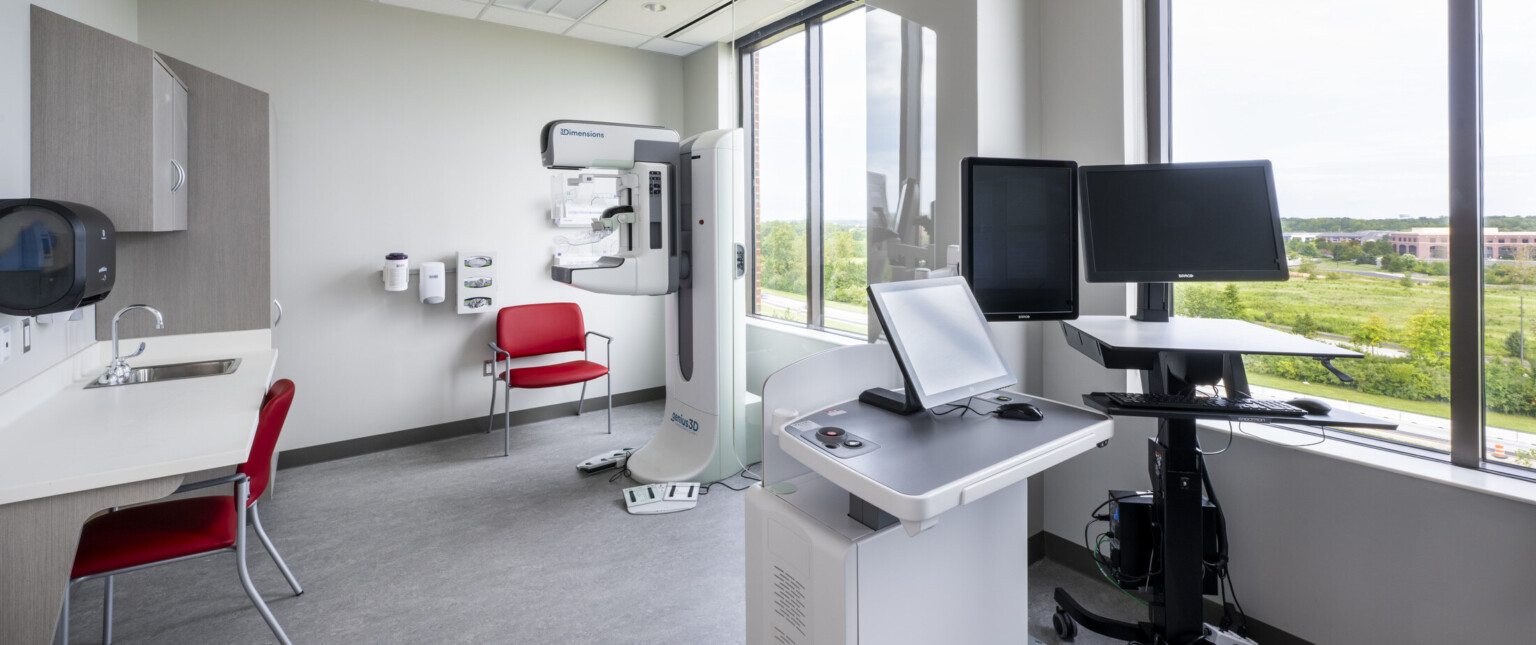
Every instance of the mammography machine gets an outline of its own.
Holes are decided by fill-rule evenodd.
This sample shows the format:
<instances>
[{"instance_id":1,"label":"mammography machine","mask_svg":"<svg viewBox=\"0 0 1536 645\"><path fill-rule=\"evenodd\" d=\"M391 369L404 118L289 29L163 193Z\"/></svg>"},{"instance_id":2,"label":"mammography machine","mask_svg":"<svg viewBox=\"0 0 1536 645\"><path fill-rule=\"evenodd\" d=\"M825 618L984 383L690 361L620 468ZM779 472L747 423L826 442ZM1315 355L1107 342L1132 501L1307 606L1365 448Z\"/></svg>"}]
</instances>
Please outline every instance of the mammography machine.
<instances>
[{"instance_id":1,"label":"mammography machine","mask_svg":"<svg viewBox=\"0 0 1536 645\"><path fill-rule=\"evenodd\" d=\"M872 285L871 300L890 343L841 347L806 358L768 377L764 390L764 480L747 491L747 640L748 644L881 644L1025 642L1028 604L1028 477L1107 441L1112 433L1110 418L1092 410L1005 390L1015 380L991 339L986 321L963 277ZM1009 406L1035 410L1034 420L1004 416ZM866 388L907 389L861 398ZM894 397L909 401L918 411L891 404Z\"/></svg>"},{"instance_id":2,"label":"mammography machine","mask_svg":"<svg viewBox=\"0 0 1536 645\"><path fill-rule=\"evenodd\" d=\"M620 204L608 208L592 224L591 242L617 234L618 252L585 265L552 265L551 278L594 293L665 296L666 406L660 428L651 441L628 457L627 468L635 479L644 483L699 481L712 482L729 476L757 460L756 443L746 436L744 405L744 293L736 281L744 275L744 248L741 243L740 132L716 129L680 142L677 132L661 127L563 120L546 124L542 137L543 164L548 168L584 171L575 180L601 176L617 180Z\"/></svg>"}]
</instances>

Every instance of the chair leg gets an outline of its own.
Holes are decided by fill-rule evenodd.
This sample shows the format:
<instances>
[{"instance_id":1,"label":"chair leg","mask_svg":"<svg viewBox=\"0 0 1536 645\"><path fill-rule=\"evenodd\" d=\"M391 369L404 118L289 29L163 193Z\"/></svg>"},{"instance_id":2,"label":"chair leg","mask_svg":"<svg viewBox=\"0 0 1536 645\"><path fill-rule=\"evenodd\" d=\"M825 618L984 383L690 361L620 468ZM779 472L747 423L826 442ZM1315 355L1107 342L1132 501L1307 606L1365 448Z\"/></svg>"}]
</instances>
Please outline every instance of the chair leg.
<instances>
[{"instance_id":1,"label":"chair leg","mask_svg":"<svg viewBox=\"0 0 1536 645\"><path fill-rule=\"evenodd\" d=\"M237 572L243 588L264 620L283 645L292 645L291 641L286 635L255 587L250 578L246 558L246 547L245 528L246 510L243 500L246 496L246 485L243 481L240 485L240 494L235 497L238 501L236 553Z\"/></svg>"},{"instance_id":2,"label":"chair leg","mask_svg":"<svg viewBox=\"0 0 1536 645\"><path fill-rule=\"evenodd\" d=\"M253 503L249 508L257 535L268 553L280 570L296 595L302 595L303 590L293 574L281 557L269 537L265 532L259 516L258 504Z\"/></svg>"},{"instance_id":3,"label":"chair leg","mask_svg":"<svg viewBox=\"0 0 1536 645\"><path fill-rule=\"evenodd\" d=\"M107 576L104 581L102 633L102 639L103 645L109 645L112 641L113 605L114 585L114 576Z\"/></svg>"},{"instance_id":4,"label":"chair leg","mask_svg":"<svg viewBox=\"0 0 1536 645\"><path fill-rule=\"evenodd\" d=\"M607 391L607 400L608 404L607 408L607 433L611 435L612 433L612 414L613 406L611 380L611 373L605 376L605 384Z\"/></svg>"},{"instance_id":5,"label":"chair leg","mask_svg":"<svg viewBox=\"0 0 1536 645\"><path fill-rule=\"evenodd\" d=\"M583 412L585 394L587 387L587 382L583 382L582 385L581 395L580 396L578 406L577 416L581 416Z\"/></svg>"},{"instance_id":6,"label":"chair leg","mask_svg":"<svg viewBox=\"0 0 1536 645\"><path fill-rule=\"evenodd\" d=\"M504 457L510 456L510 433L511 429L510 418L510 383L508 383L505 389L504 400L505 425L504 444Z\"/></svg>"},{"instance_id":7,"label":"chair leg","mask_svg":"<svg viewBox=\"0 0 1536 645\"><path fill-rule=\"evenodd\" d=\"M489 412L488 412L486 433L488 434L493 430L494 412L496 394L498 389L497 384L500 380L499 378L493 378L492 382L492 393Z\"/></svg>"}]
</instances>

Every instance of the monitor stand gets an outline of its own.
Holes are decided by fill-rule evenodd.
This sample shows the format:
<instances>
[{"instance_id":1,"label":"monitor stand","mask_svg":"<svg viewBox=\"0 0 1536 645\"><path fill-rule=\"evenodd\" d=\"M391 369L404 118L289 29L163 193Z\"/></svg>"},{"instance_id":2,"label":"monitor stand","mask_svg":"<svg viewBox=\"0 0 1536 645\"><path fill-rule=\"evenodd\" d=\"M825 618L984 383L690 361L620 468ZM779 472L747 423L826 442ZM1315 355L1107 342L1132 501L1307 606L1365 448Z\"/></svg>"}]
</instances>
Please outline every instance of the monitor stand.
<instances>
[{"instance_id":1,"label":"monitor stand","mask_svg":"<svg viewBox=\"0 0 1536 645\"><path fill-rule=\"evenodd\" d=\"M1136 314L1130 318L1143 322L1168 322L1173 304L1173 283L1137 283L1137 303Z\"/></svg>"},{"instance_id":2,"label":"monitor stand","mask_svg":"<svg viewBox=\"0 0 1536 645\"><path fill-rule=\"evenodd\" d=\"M914 387L910 379L903 375L904 387L902 392L896 392L886 388L873 388L863 391L858 398L860 402L902 415L912 415L925 409L916 396Z\"/></svg>"}]
</instances>

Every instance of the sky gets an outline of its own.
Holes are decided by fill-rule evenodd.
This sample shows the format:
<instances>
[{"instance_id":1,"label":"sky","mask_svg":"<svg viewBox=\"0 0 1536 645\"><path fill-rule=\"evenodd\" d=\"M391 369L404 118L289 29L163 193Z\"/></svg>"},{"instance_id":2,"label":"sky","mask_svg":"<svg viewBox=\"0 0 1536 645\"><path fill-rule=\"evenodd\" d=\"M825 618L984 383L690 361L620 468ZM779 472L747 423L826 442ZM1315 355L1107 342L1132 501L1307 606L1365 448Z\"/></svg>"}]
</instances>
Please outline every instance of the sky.
<instances>
[{"instance_id":1,"label":"sky","mask_svg":"<svg viewBox=\"0 0 1536 645\"><path fill-rule=\"evenodd\" d=\"M884 202L891 211L897 206L899 159L900 41L901 17L881 9L855 10L826 22L823 27L823 108L824 220L864 223L870 199L870 172L883 176ZM760 178L760 197L764 221L804 221L806 205L805 158L805 34L799 33L763 48L757 53ZM926 213L935 193L934 134L934 33L925 29L924 119L921 140L924 150L919 188L920 211Z\"/></svg>"},{"instance_id":2,"label":"sky","mask_svg":"<svg viewBox=\"0 0 1536 645\"><path fill-rule=\"evenodd\" d=\"M1445 0L1179 0L1172 4L1172 153L1174 162L1266 158L1274 163L1282 218L1349 217L1368 219L1446 215L1448 202L1447 13ZM1536 3L1528 0L1484 0L1485 213L1489 215L1536 215L1536 86Z\"/></svg>"}]
</instances>

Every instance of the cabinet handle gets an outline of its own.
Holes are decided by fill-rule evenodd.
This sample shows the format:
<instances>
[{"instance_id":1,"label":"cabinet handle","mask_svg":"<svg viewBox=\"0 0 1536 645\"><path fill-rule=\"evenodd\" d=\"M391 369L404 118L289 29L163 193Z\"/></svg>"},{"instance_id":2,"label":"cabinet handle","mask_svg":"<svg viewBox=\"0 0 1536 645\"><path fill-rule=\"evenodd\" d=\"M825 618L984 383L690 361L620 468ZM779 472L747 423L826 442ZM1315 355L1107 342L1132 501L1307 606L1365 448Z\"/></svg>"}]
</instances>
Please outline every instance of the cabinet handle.
<instances>
[{"instance_id":1,"label":"cabinet handle","mask_svg":"<svg viewBox=\"0 0 1536 645\"><path fill-rule=\"evenodd\" d=\"M172 187L170 192L175 193L186 184L187 177L187 173L184 167L175 159L171 159L171 162L177 171L178 177L176 184Z\"/></svg>"},{"instance_id":2,"label":"cabinet handle","mask_svg":"<svg viewBox=\"0 0 1536 645\"><path fill-rule=\"evenodd\" d=\"M273 299L272 302L277 308L277 317L273 322L271 327L275 329L281 322L283 315L283 307L277 299Z\"/></svg>"}]
</instances>

